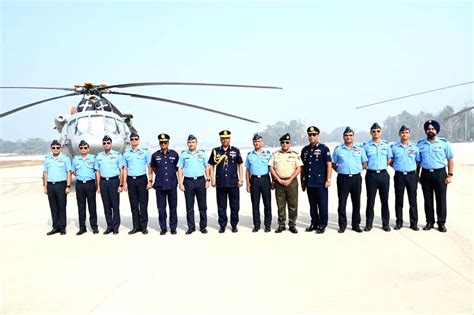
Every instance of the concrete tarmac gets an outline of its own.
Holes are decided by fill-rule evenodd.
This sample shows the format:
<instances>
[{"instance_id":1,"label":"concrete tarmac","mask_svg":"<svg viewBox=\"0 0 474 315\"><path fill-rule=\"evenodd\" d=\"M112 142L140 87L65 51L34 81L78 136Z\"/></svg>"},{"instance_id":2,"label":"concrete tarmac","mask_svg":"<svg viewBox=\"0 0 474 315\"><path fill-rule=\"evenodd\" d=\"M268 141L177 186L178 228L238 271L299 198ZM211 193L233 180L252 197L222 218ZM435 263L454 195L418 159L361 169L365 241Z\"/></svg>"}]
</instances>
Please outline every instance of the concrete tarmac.
<instances>
[{"instance_id":1,"label":"concrete tarmac","mask_svg":"<svg viewBox=\"0 0 474 315\"><path fill-rule=\"evenodd\" d=\"M68 196L67 219L67 235L45 236L51 228L48 200L43 192L41 179L42 167L38 165L0 169L1 217L0 243L2 250L0 274L1 278L1 314L260 314L472 314L473 288L472 246L473 234L473 143L455 146L455 175L448 189L447 234L436 230L415 232L408 228L408 201L404 211L405 227L398 231L385 232L381 229L380 204L376 202L376 219L373 231L359 234L349 229L343 234L337 233L337 190L333 173L333 185L330 189L330 224L323 235L303 231L310 221L307 197L300 189L299 198L298 234L285 233L275 234L277 210L273 192L273 229L271 233L252 233L252 214L249 194L242 187L239 232L218 234L215 188L207 190L209 234L185 235L186 224L183 192L179 192L178 208L179 226L177 235L159 236L155 191L150 189L149 216L149 235L127 235L132 226L129 201L126 193L121 194L122 223L119 235L102 235L105 225L101 198L97 195L100 234L93 235L91 230L78 237L77 206L74 191ZM418 191L420 229L425 223L421 186ZM393 179L392 175L390 191L391 227L395 224ZM365 220L365 187L363 183L362 204L362 224ZM347 212L349 220L352 211L349 197Z\"/></svg>"}]
</instances>

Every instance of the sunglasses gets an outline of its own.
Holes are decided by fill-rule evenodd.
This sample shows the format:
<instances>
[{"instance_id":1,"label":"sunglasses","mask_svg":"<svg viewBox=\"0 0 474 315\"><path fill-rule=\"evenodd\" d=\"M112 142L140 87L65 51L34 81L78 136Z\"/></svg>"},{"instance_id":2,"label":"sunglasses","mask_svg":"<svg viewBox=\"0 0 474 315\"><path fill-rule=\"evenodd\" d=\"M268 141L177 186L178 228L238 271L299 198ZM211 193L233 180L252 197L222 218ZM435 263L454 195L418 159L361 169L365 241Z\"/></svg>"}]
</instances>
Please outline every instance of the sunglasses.
<instances>
[{"instance_id":1,"label":"sunglasses","mask_svg":"<svg viewBox=\"0 0 474 315\"><path fill-rule=\"evenodd\" d=\"M318 134L309 134L308 137L314 137L318 136Z\"/></svg>"},{"instance_id":2,"label":"sunglasses","mask_svg":"<svg viewBox=\"0 0 474 315\"><path fill-rule=\"evenodd\" d=\"M52 146L51 148L54 150L56 150L60 149L60 146Z\"/></svg>"},{"instance_id":3,"label":"sunglasses","mask_svg":"<svg viewBox=\"0 0 474 315\"><path fill-rule=\"evenodd\" d=\"M86 146L80 146L79 149L82 150L88 149L88 147Z\"/></svg>"},{"instance_id":4,"label":"sunglasses","mask_svg":"<svg viewBox=\"0 0 474 315\"><path fill-rule=\"evenodd\" d=\"M290 141L281 141L280 144L290 144Z\"/></svg>"},{"instance_id":5,"label":"sunglasses","mask_svg":"<svg viewBox=\"0 0 474 315\"><path fill-rule=\"evenodd\" d=\"M132 141L137 141L140 139L137 137L133 137L129 139Z\"/></svg>"},{"instance_id":6,"label":"sunglasses","mask_svg":"<svg viewBox=\"0 0 474 315\"><path fill-rule=\"evenodd\" d=\"M102 141L103 145L110 145L111 143L111 141L103 141L103 143Z\"/></svg>"},{"instance_id":7,"label":"sunglasses","mask_svg":"<svg viewBox=\"0 0 474 315\"><path fill-rule=\"evenodd\" d=\"M159 143L161 144L159 145L164 144L168 144L168 141L160 141Z\"/></svg>"},{"instance_id":8,"label":"sunglasses","mask_svg":"<svg viewBox=\"0 0 474 315\"><path fill-rule=\"evenodd\" d=\"M373 130L370 132L375 133L381 133L381 130L379 129L375 129L377 130Z\"/></svg>"}]
</instances>

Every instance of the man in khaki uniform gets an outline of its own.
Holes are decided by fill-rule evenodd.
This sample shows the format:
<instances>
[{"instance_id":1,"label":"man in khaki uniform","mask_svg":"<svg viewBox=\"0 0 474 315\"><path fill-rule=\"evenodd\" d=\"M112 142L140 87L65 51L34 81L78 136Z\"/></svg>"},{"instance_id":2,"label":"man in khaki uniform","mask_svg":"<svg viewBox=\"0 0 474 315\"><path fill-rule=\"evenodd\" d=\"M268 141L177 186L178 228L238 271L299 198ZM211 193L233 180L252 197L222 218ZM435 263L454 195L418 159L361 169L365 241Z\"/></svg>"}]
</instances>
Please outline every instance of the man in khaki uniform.
<instances>
[{"instance_id":1,"label":"man in khaki uniform","mask_svg":"<svg viewBox=\"0 0 474 315\"><path fill-rule=\"evenodd\" d=\"M302 162L300 156L297 152L290 150L291 139L289 134L287 133L280 138L281 150L274 152L268 164L274 181L276 198L278 209L278 222L279 226L275 232L280 233L286 229L286 205L288 202L289 231L293 233L297 233L296 225L298 202L298 182L296 178L301 171Z\"/></svg>"}]
</instances>

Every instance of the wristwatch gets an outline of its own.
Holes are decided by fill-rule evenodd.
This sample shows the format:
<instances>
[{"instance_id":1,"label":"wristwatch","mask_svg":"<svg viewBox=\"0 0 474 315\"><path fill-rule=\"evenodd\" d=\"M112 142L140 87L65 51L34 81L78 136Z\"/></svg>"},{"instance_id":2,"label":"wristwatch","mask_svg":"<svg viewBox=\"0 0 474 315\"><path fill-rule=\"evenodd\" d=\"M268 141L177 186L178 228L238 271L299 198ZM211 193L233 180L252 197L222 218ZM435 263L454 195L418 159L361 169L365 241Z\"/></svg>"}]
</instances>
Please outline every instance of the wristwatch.
<instances>
[{"instance_id":1,"label":"wristwatch","mask_svg":"<svg viewBox=\"0 0 474 315\"><path fill-rule=\"evenodd\" d=\"M453 176L453 173L448 173L448 176Z\"/></svg>"},{"instance_id":2,"label":"wristwatch","mask_svg":"<svg viewBox=\"0 0 474 315\"><path fill-rule=\"evenodd\" d=\"M206 181L209 182L212 180L209 178L207 178Z\"/></svg>"},{"instance_id":3,"label":"wristwatch","mask_svg":"<svg viewBox=\"0 0 474 315\"><path fill-rule=\"evenodd\" d=\"M69 185L67 185L67 188L71 188L71 186Z\"/></svg>"},{"instance_id":4,"label":"wristwatch","mask_svg":"<svg viewBox=\"0 0 474 315\"><path fill-rule=\"evenodd\" d=\"M150 179L150 180L147 181L150 183L152 183L154 181Z\"/></svg>"}]
</instances>

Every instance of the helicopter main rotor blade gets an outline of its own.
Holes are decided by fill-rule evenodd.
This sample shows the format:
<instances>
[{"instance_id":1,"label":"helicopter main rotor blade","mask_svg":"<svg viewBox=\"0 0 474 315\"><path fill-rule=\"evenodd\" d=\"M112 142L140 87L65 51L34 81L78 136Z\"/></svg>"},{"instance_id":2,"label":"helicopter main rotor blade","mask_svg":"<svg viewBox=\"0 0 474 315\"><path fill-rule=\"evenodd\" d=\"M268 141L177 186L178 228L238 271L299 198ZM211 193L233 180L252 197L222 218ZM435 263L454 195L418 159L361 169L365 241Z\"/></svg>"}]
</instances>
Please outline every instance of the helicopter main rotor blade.
<instances>
[{"instance_id":1,"label":"helicopter main rotor blade","mask_svg":"<svg viewBox=\"0 0 474 315\"><path fill-rule=\"evenodd\" d=\"M273 89L283 89L280 87L269 86L251 85L226 84L203 83L183 82L146 82L142 83L133 83L119 84L107 86L99 89L120 88L137 87L142 86L165 85L178 85L199 86L209 86L226 87L249 88Z\"/></svg>"},{"instance_id":2,"label":"helicopter main rotor blade","mask_svg":"<svg viewBox=\"0 0 474 315\"><path fill-rule=\"evenodd\" d=\"M113 112L120 116L121 118L123 115L123 113L114 105L107 99L102 95L101 98L105 100L111 105Z\"/></svg>"},{"instance_id":3,"label":"helicopter main rotor blade","mask_svg":"<svg viewBox=\"0 0 474 315\"><path fill-rule=\"evenodd\" d=\"M0 89L37 89L54 90L58 90L71 91L75 91L75 89L73 88L54 87L30 87L12 86L0 86Z\"/></svg>"},{"instance_id":4,"label":"helicopter main rotor blade","mask_svg":"<svg viewBox=\"0 0 474 315\"><path fill-rule=\"evenodd\" d=\"M78 95L75 93L71 93L69 94L63 95L38 101L25 105L21 106L3 113L0 113L0 118L7 116L14 113L33 106L50 101L66 97Z\"/></svg>"},{"instance_id":5,"label":"helicopter main rotor blade","mask_svg":"<svg viewBox=\"0 0 474 315\"><path fill-rule=\"evenodd\" d=\"M462 114L471 110L474 109L474 106L472 106L467 108L466 108L459 111L447 117L443 118L444 123L445 122L454 117L459 116Z\"/></svg>"},{"instance_id":6,"label":"helicopter main rotor blade","mask_svg":"<svg viewBox=\"0 0 474 315\"><path fill-rule=\"evenodd\" d=\"M469 81L471 82L466 82L454 85L439 88L421 92L408 95L390 99L385 100L369 104L356 107L356 109L358 109L376 105L379 104L393 101L397 100L411 97L419 95L433 92L437 91L451 88L455 87L474 83L474 81Z\"/></svg>"},{"instance_id":7,"label":"helicopter main rotor blade","mask_svg":"<svg viewBox=\"0 0 474 315\"><path fill-rule=\"evenodd\" d=\"M188 103L173 100L162 98L149 96L138 94L128 93L124 93L111 91L110 93L112 94L123 95L127 95L133 97L146 99L160 101L185 106L202 110L207 111L226 116L249 122L256 123L260 123L257 121L253 120L239 116L208 108Z\"/></svg>"}]
</instances>

